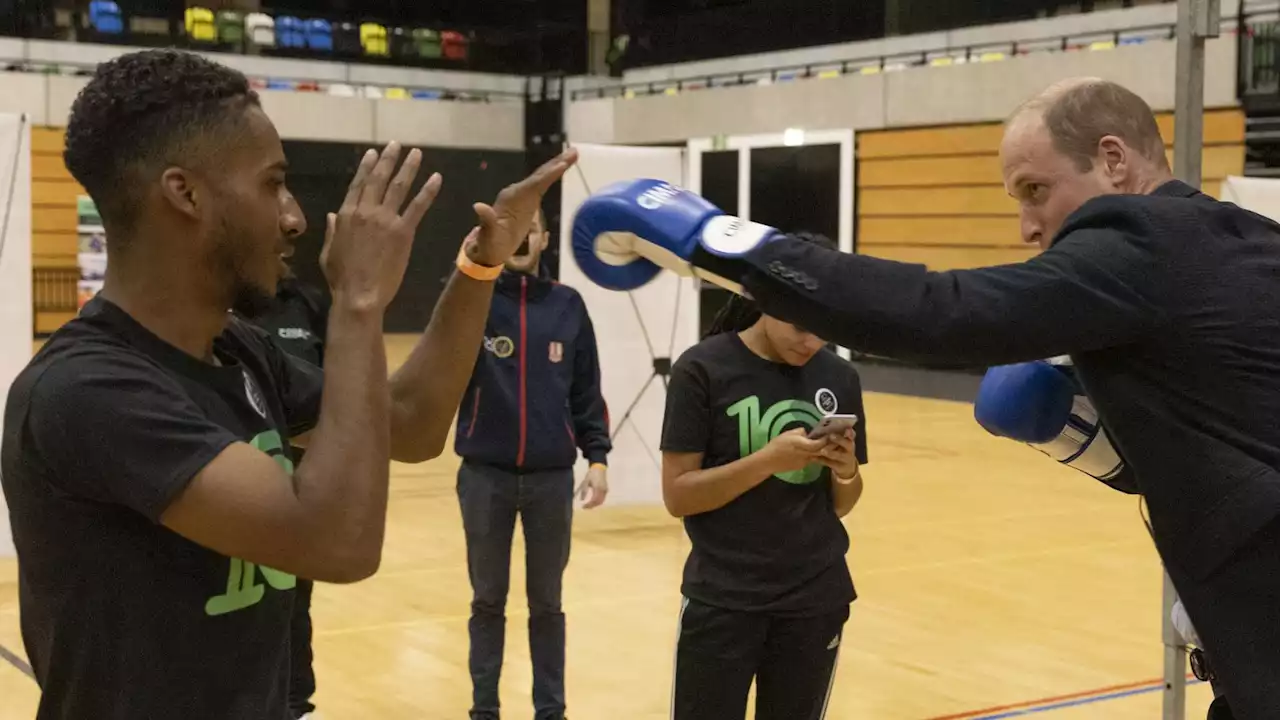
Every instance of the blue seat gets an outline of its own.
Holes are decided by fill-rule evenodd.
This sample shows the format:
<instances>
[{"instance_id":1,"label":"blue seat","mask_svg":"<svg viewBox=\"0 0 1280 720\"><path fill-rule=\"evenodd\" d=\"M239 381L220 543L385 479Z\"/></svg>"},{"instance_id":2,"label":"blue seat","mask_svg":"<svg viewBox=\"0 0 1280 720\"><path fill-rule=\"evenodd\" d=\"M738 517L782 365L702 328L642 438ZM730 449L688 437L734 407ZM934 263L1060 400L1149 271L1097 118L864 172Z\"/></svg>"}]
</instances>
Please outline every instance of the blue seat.
<instances>
[{"instance_id":1,"label":"blue seat","mask_svg":"<svg viewBox=\"0 0 1280 720\"><path fill-rule=\"evenodd\" d=\"M277 46L281 48L292 49L305 49L307 45L302 21L298 17L288 16L277 17L275 27Z\"/></svg>"},{"instance_id":2,"label":"blue seat","mask_svg":"<svg viewBox=\"0 0 1280 720\"><path fill-rule=\"evenodd\" d=\"M89 5L89 20L91 27L99 33L117 35L124 34L124 22L122 14L117 3L111 0L93 0Z\"/></svg>"},{"instance_id":3,"label":"blue seat","mask_svg":"<svg viewBox=\"0 0 1280 720\"><path fill-rule=\"evenodd\" d=\"M305 22L305 31L307 44L313 51L331 53L334 49L332 26L329 21L321 19L311 19Z\"/></svg>"},{"instance_id":4,"label":"blue seat","mask_svg":"<svg viewBox=\"0 0 1280 720\"><path fill-rule=\"evenodd\" d=\"M437 90L414 90L410 92L413 99L430 100L434 100L441 99L442 93Z\"/></svg>"}]
</instances>

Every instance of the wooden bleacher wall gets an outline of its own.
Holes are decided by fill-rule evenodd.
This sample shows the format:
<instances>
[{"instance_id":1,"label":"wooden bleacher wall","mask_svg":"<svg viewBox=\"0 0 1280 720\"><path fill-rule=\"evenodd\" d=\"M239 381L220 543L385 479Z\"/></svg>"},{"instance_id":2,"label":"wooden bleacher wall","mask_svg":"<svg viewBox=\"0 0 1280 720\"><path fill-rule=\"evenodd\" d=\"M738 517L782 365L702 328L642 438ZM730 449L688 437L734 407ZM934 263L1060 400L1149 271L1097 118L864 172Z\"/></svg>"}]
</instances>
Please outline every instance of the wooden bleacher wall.
<instances>
[{"instance_id":1,"label":"wooden bleacher wall","mask_svg":"<svg viewBox=\"0 0 1280 720\"><path fill-rule=\"evenodd\" d=\"M34 333L40 335L51 333L76 314L78 271L77 196L85 193L80 185L73 180L63 161L64 129L37 127L32 129L32 242Z\"/></svg>"},{"instance_id":2,"label":"wooden bleacher wall","mask_svg":"<svg viewBox=\"0 0 1280 720\"><path fill-rule=\"evenodd\" d=\"M860 253L897 260L922 263L938 270L983 266L1025 260L1036 251L1020 242L1016 203L1004 192L998 155L1003 126L997 122L972 125L859 132L857 174L857 240ZM63 161L64 131L60 128L34 128L32 132L33 263L34 331L38 336L55 330L76 314L77 246L76 197L85 191L69 175ZM1240 109L1210 110L1205 116L1204 190L1216 198L1223 178L1244 173L1244 114ZM1171 153L1173 130L1172 114L1161 114L1158 119Z\"/></svg>"},{"instance_id":3,"label":"wooden bleacher wall","mask_svg":"<svg viewBox=\"0 0 1280 720\"><path fill-rule=\"evenodd\" d=\"M1020 240L1017 203L1005 193L998 153L1003 127L999 122L973 125L860 132L857 137L857 241L859 253L895 260L922 263L936 270L978 267L1026 260L1037 251ZM1245 119L1240 109L1208 110L1205 115L1203 166L1203 191L1217 198L1224 177L1243 174ZM1173 115L1163 114L1157 117L1172 161Z\"/></svg>"}]
</instances>

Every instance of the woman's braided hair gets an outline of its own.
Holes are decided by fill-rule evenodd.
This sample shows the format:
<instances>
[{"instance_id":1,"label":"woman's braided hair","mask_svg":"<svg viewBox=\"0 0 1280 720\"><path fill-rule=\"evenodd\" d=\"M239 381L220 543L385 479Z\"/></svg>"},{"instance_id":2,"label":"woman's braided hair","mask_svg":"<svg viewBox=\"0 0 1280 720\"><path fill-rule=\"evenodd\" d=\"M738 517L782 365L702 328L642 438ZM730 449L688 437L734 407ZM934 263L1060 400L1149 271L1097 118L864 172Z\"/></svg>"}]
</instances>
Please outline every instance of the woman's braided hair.
<instances>
[{"instance_id":1,"label":"woman's braided hair","mask_svg":"<svg viewBox=\"0 0 1280 720\"><path fill-rule=\"evenodd\" d=\"M735 293L729 299L716 316L704 338L727 332L740 332L749 328L761 319L762 314L755 303ZM802 232L789 235L799 240L812 243L828 249L838 249L837 244L824 235Z\"/></svg>"}]
</instances>

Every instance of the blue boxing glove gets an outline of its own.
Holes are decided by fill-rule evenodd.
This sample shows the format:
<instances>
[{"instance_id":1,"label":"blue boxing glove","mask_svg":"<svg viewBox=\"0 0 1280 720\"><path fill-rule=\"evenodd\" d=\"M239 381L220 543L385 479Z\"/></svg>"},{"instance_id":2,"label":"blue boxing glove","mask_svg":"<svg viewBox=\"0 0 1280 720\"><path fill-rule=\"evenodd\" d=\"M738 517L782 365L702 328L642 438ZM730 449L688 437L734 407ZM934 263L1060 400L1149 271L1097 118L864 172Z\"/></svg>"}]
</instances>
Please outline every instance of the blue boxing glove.
<instances>
[{"instance_id":1,"label":"blue boxing glove","mask_svg":"<svg viewBox=\"0 0 1280 720\"><path fill-rule=\"evenodd\" d=\"M698 277L742 295L741 277L749 268L741 257L767 241L782 236L777 229L731 217L700 196L666 182L647 178L611 184L591 196L579 207L573 220L572 242L575 261L586 276L600 286L619 291L633 290L649 283L665 268L685 277Z\"/></svg>"},{"instance_id":2,"label":"blue boxing glove","mask_svg":"<svg viewBox=\"0 0 1280 720\"><path fill-rule=\"evenodd\" d=\"M975 406L975 420L991 434L1024 442L1063 464L1086 474L1121 492L1135 495L1139 492L1132 474L1110 441L1092 403L1075 380L1073 369L1069 364L1054 364L1045 360L991 368L982 381Z\"/></svg>"}]
</instances>

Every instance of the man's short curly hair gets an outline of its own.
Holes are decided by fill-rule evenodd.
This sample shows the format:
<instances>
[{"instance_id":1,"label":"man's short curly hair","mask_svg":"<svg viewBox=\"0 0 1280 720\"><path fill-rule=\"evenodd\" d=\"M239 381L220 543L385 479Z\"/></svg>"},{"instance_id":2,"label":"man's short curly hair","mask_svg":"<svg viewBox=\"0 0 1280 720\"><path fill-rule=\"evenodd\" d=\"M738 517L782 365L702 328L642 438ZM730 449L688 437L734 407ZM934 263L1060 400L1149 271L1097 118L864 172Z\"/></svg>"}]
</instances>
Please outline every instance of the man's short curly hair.
<instances>
[{"instance_id":1,"label":"man's short curly hair","mask_svg":"<svg viewBox=\"0 0 1280 720\"><path fill-rule=\"evenodd\" d=\"M95 74L73 103L67 129L64 159L72 175L91 194L106 224L129 229L136 220L139 209L139 189L172 164L190 167L216 155L220 139L238 125L244 109L260 102L244 74L193 53L173 50L148 50L120 56L97 67Z\"/></svg>"}]
</instances>

